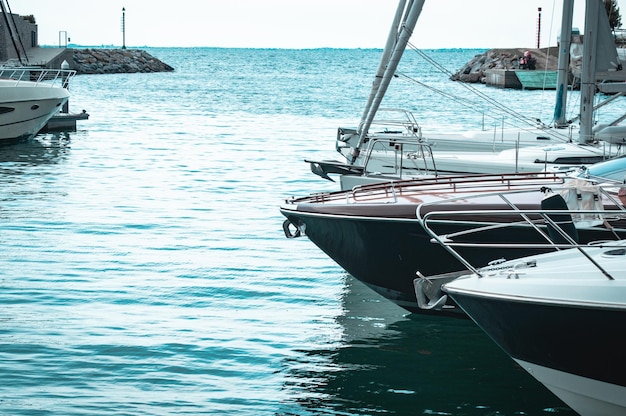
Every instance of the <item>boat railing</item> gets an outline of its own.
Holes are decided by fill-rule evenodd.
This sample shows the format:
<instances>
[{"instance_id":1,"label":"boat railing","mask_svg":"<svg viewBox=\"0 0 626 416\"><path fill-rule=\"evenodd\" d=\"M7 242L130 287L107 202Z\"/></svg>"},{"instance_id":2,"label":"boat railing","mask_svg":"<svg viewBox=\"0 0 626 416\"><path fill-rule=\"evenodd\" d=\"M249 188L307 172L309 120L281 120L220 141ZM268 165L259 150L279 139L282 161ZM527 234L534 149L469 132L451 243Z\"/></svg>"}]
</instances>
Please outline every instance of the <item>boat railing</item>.
<instances>
[{"instance_id":1,"label":"boat railing","mask_svg":"<svg viewBox=\"0 0 626 416\"><path fill-rule=\"evenodd\" d=\"M440 193L460 192L464 193L458 199L472 198L472 194L487 195L491 192L496 194L518 190L526 193L530 187L537 192L540 188L557 189L565 183L567 177L566 173L550 172L538 172L536 173L476 174L470 175L455 175L426 177L415 179L398 180L358 185L349 190L316 193L303 197L294 197L285 201L291 203L309 202L318 203L331 203L336 202L358 204L386 204L398 202L400 198L405 198L409 201L419 199L424 195ZM457 197L453 197L445 201L455 201Z\"/></svg>"},{"instance_id":2,"label":"boat railing","mask_svg":"<svg viewBox=\"0 0 626 416\"><path fill-rule=\"evenodd\" d=\"M599 187L595 188L596 198L593 202L595 209L570 209L561 194L552 194L557 202L551 206L547 204L540 209L524 209L512 202L511 193L496 193L492 196L499 196L510 209L481 209L453 210L437 209L437 203L423 203L416 210L418 220L430 237L432 242L439 244L452 255L470 271L478 276L482 276L480 268L468 261L459 251L470 248L526 249L530 252L559 250L575 248L591 261L595 263L585 250L590 247L624 247L616 243L626 237L626 209L612 188ZM519 228L535 233L536 238L525 237L525 242L492 241L488 236L490 231L499 230L498 236L503 236L502 230ZM602 231L602 240L581 242L578 237L578 230L583 228ZM442 233L436 230L451 230L455 231ZM525 191L516 191L512 193L522 193ZM512 237L517 234L509 233Z\"/></svg>"},{"instance_id":3,"label":"boat railing","mask_svg":"<svg viewBox=\"0 0 626 416\"><path fill-rule=\"evenodd\" d=\"M76 75L76 71L73 70L59 69L35 68L21 67L14 68L10 67L4 68L0 66L0 79L6 79L14 81L16 85L26 82L33 82L41 86L58 87L67 88L72 78Z\"/></svg>"},{"instance_id":4,"label":"boat railing","mask_svg":"<svg viewBox=\"0 0 626 416\"><path fill-rule=\"evenodd\" d=\"M416 140L401 138L373 138L370 141L363 165L364 174L388 175L397 178L402 178L407 170L411 176L423 176L430 175L437 176L437 169L430 144L420 143ZM378 163L377 157L381 154L387 154L391 152L394 155L392 165L389 158L385 158L383 163Z\"/></svg>"},{"instance_id":5,"label":"boat railing","mask_svg":"<svg viewBox=\"0 0 626 416\"><path fill-rule=\"evenodd\" d=\"M368 132L370 136L379 133L399 133L411 136L417 139L421 139L421 129L414 116L409 110L397 108L380 108L377 113L371 124Z\"/></svg>"},{"instance_id":6,"label":"boat railing","mask_svg":"<svg viewBox=\"0 0 626 416\"><path fill-rule=\"evenodd\" d=\"M417 122L413 114L409 111L404 109L390 108L380 108L377 112L375 117L371 122L364 137L361 137L366 120L361 120L357 128L348 128L340 127L337 132L337 137L335 146L337 151L345 157L349 159L354 159L365 152L371 151L371 144L374 140L382 138L391 139L405 139L413 143L418 143L423 141L421 128Z\"/></svg>"},{"instance_id":7,"label":"boat railing","mask_svg":"<svg viewBox=\"0 0 626 416\"><path fill-rule=\"evenodd\" d=\"M348 191L328 195L331 199L335 196L339 199L347 198L354 203L370 203L375 200L392 195L398 197L404 196L408 198L413 196L441 192L461 192L465 190L471 190L474 194L479 192L483 195L491 190L491 192L500 193L522 188L526 191L532 185L534 190L543 187L560 187L565 181L566 177L565 173L551 172L538 172L534 174L525 173L491 174L457 175L427 177L416 179L401 180L359 185ZM460 199L468 198L465 193ZM390 200L383 203L390 203Z\"/></svg>"}]
</instances>

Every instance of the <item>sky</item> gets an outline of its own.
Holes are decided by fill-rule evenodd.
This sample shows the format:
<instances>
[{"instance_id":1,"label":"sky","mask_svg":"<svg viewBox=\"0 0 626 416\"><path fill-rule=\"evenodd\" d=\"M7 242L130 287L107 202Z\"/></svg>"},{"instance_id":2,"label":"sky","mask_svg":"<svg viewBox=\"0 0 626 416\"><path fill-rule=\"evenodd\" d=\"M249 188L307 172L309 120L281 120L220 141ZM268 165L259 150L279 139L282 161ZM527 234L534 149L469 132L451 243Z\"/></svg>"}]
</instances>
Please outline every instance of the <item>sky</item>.
<instances>
[{"instance_id":1,"label":"sky","mask_svg":"<svg viewBox=\"0 0 626 416\"><path fill-rule=\"evenodd\" d=\"M238 47L261 48L383 48L398 4L397 0L179 0L171 2L157 2L153 0L61 0L8 0L11 12L22 15L34 15L38 26L40 46L59 46L67 36L69 43L84 46L121 46L124 41L127 47ZM554 46L560 30L562 0L483 0L479 2L464 0L426 0L410 43L422 49L447 48L530 48L537 46L538 8L541 7L540 47ZM574 27L584 30L584 0L575 0ZM626 0L617 1L626 27ZM122 16L125 30L122 34Z\"/></svg>"}]
</instances>

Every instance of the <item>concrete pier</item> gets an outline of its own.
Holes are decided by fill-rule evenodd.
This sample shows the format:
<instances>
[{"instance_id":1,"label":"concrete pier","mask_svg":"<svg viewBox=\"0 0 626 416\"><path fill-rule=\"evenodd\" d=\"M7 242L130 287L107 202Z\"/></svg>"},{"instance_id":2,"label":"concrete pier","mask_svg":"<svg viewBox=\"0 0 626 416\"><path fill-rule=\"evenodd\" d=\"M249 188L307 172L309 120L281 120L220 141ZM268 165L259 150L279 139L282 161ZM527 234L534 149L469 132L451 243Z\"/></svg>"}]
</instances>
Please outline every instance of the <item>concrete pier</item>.
<instances>
[{"instance_id":1,"label":"concrete pier","mask_svg":"<svg viewBox=\"0 0 626 416\"><path fill-rule=\"evenodd\" d=\"M487 85L504 88L531 90L536 89L556 89L557 77L557 71L551 70L520 70L498 69L488 69L483 72L484 82Z\"/></svg>"},{"instance_id":2,"label":"concrete pier","mask_svg":"<svg viewBox=\"0 0 626 416\"><path fill-rule=\"evenodd\" d=\"M61 112L52 117L40 132L41 133L45 133L59 131L76 131L77 127L77 121L87 120L89 118L89 114L84 110L79 113L66 113Z\"/></svg>"}]
</instances>

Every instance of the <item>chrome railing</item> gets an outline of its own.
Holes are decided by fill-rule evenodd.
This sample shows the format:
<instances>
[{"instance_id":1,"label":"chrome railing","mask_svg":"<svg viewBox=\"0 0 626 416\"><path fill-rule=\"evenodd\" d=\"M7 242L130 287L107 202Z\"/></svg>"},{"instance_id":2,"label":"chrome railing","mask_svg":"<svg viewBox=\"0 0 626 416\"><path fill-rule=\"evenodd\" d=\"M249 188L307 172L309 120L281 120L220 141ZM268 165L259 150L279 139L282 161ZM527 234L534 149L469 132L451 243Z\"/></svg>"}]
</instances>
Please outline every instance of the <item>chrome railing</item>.
<instances>
[{"instance_id":1,"label":"chrome railing","mask_svg":"<svg viewBox=\"0 0 626 416\"><path fill-rule=\"evenodd\" d=\"M613 247L617 241L626 240L626 208L618 196L617 187L613 186L609 187L595 186L592 194L594 209L570 209L566 204L563 208L555 209L540 208L532 209L522 208L512 201L512 195L535 192L540 190L501 192L478 195L474 198L496 197L501 199L500 205L509 209L485 209L485 205L475 204L476 208L454 210L438 209L437 205L450 204L454 199L433 203L423 203L415 210L418 220L424 229L431 237L433 243L439 244L475 275L481 276L480 268L472 264L459 252L459 248L502 249L521 249L550 251L575 248L588 258L584 247ZM515 236L514 231L521 228L536 232L537 238L532 241L516 242L493 241L477 234L499 230L501 236L504 231L510 230L509 236ZM577 238L577 229L583 228L602 231L603 241L579 242ZM561 188L552 188L546 192L553 193L573 189L566 186ZM439 233L437 229L455 230L447 233ZM465 196L461 199L467 200L473 198Z\"/></svg>"},{"instance_id":2,"label":"chrome railing","mask_svg":"<svg viewBox=\"0 0 626 416\"><path fill-rule=\"evenodd\" d=\"M12 68L14 67L0 67L0 79L14 81L16 86L21 83L30 82L43 86L67 88L71 79L76 75L76 71L72 70L39 68L21 67Z\"/></svg>"},{"instance_id":3,"label":"chrome railing","mask_svg":"<svg viewBox=\"0 0 626 416\"><path fill-rule=\"evenodd\" d=\"M365 175L377 174L401 179L405 176L432 175L437 177L437 170L431 147L429 144L420 143L414 140L401 138L374 138L370 140L363 166Z\"/></svg>"}]
</instances>

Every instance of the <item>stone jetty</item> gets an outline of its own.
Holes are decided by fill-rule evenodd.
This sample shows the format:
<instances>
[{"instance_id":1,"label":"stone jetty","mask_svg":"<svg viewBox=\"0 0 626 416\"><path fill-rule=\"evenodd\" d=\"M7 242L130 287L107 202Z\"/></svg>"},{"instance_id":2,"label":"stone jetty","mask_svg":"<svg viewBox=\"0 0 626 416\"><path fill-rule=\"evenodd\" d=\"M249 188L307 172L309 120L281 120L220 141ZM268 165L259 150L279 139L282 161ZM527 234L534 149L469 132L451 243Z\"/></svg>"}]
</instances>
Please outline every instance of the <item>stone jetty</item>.
<instances>
[{"instance_id":1,"label":"stone jetty","mask_svg":"<svg viewBox=\"0 0 626 416\"><path fill-rule=\"evenodd\" d=\"M478 54L454 74L450 78L451 80L472 83L485 83L486 72L490 70L515 70L520 69L519 60L527 49L536 59L536 71L546 70L551 71L558 69L558 47L550 47L552 48L530 49L517 48L507 49L491 49L481 54Z\"/></svg>"},{"instance_id":2,"label":"stone jetty","mask_svg":"<svg viewBox=\"0 0 626 416\"><path fill-rule=\"evenodd\" d=\"M73 49L73 62L69 64L72 69L76 70L78 74L97 74L130 73L169 72L174 71L174 68L154 57L145 51L138 49L104 49L95 48L91 49Z\"/></svg>"}]
</instances>

